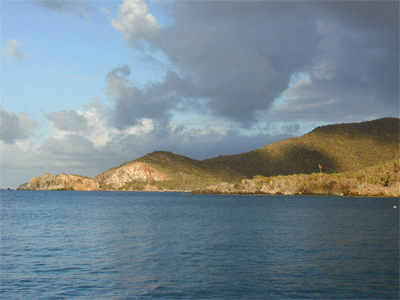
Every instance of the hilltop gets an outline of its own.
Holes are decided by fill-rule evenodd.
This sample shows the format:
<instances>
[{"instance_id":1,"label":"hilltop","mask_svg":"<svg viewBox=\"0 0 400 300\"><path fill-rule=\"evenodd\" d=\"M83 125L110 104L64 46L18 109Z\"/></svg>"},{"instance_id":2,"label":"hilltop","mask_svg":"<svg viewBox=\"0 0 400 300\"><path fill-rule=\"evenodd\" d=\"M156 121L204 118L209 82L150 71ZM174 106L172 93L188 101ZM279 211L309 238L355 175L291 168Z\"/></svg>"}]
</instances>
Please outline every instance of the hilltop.
<instances>
[{"instance_id":1,"label":"hilltop","mask_svg":"<svg viewBox=\"0 0 400 300\"><path fill-rule=\"evenodd\" d=\"M62 174L60 175L46 174L42 176L35 176L27 183L22 184L17 190L68 190L87 191L100 190L99 183L95 181L90 177L72 174L73 175Z\"/></svg>"},{"instance_id":2,"label":"hilltop","mask_svg":"<svg viewBox=\"0 0 400 300\"><path fill-rule=\"evenodd\" d=\"M269 176L299 174L310 174L320 171L319 165L324 173L337 173L357 170L383 163L395 159L399 159L399 136L400 118L385 118L361 123L354 123L330 125L319 127L301 137L288 139L274 143L253 151L237 155L221 156L203 161L207 163L212 163L225 165L250 178L256 175Z\"/></svg>"},{"instance_id":3,"label":"hilltop","mask_svg":"<svg viewBox=\"0 0 400 300\"><path fill-rule=\"evenodd\" d=\"M303 136L280 141L246 153L224 156L203 160L198 160L164 151L156 151L137 159L107 170L96 176L90 186L97 190L194 190L203 191L222 182L227 186L238 184L242 179L265 178L285 175L321 173L330 174L346 173L361 177L353 172L366 172L367 168L384 164L390 162L395 165L400 159L399 146L399 136L400 118L385 118L367 122L329 125L316 128ZM87 189L82 186L74 186L73 182L82 182L82 178L69 179L68 184L60 183L61 177L57 177L56 184L47 182L49 178L54 178L48 175L33 178L28 186L31 189L52 189L56 187L60 189ZM331 178L320 179L316 181L327 180L332 181ZM303 185L304 182L297 181L298 185ZM396 172L391 178L397 178ZM255 185L250 181L246 181L250 184Z\"/></svg>"},{"instance_id":4,"label":"hilltop","mask_svg":"<svg viewBox=\"0 0 400 300\"><path fill-rule=\"evenodd\" d=\"M117 168L113 168L98 175L94 178L104 187L107 187L106 185L111 183L110 178L119 176L120 181L114 185L108 186L108 188L123 190L140 190L144 188L155 190L189 190L203 188L221 181L234 182L243 178L243 175L235 170L223 165L195 160L181 155L176 155L171 152L161 151L156 151L140 158L122 165ZM132 174L136 174L131 176L141 176L140 180L132 181L126 179ZM138 172L133 172L133 168L137 168L141 166L142 170ZM154 176L155 172L159 172L159 177Z\"/></svg>"}]
</instances>

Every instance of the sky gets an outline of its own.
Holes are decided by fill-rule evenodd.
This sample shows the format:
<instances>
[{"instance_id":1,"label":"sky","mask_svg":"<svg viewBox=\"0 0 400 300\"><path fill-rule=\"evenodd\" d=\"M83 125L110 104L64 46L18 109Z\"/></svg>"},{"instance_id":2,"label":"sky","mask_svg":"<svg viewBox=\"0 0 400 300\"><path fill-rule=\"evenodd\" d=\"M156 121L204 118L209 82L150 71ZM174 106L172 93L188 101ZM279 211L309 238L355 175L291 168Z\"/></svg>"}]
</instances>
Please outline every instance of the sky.
<instances>
[{"instance_id":1,"label":"sky","mask_svg":"<svg viewBox=\"0 0 400 300\"><path fill-rule=\"evenodd\" d=\"M4 1L0 3L1 28L0 151L0 188L16 188L36 175L65 173L92 176L157 150L169 151L196 159L202 159L251 151L276 141L302 135L320 125L366 121L384 117L399 117L399 1L159 1L155 0L83 1Z\"/></svg>"}]
</instances>

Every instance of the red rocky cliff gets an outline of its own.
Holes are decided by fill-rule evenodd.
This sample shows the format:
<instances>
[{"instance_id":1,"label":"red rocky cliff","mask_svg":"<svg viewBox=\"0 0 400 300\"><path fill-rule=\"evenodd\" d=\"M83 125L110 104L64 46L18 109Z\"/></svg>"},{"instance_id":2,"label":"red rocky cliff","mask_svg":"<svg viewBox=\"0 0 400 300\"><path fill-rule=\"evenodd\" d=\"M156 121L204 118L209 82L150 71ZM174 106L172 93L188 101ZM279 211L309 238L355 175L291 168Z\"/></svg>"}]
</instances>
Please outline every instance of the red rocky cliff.
<instances>
[{"instance_id":1,"label":"red rocky cliff","mask_svg":"<svg viewBox=\"0 0 400 300\"><path fill-rule=\"evenodd\" d=\"M137 181L150 183L152 181L163 181L167 179L167 176L163 173L157 170L146 164L138 162L132 162L123 165L119 167L108 170L96 176L95 180L104 185L111 185L112 188L117 189L123 186L128 183Z\"/></svg>"}]
</instances>

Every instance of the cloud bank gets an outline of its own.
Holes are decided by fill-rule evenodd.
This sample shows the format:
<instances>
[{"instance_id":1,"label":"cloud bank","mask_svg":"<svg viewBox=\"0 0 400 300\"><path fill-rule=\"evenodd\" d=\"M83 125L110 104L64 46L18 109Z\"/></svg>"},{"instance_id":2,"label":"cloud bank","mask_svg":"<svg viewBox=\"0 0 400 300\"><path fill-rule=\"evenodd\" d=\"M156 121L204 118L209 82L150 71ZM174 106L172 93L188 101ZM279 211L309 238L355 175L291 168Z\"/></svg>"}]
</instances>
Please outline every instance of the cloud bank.
<instances>
[{"instance_id":1,"label":"cloud bank","mask_svg":"<svg viewBox=\"0 0 400 300\"><path fill-rule=\"evenodd\" d=\"M342 2L211 1L177 1L167 7L174 12L174 23L166 28L158 27L153 15L149 14L145 2L140 0L125 0L118 15L118 22L122 27L116 28L134 48L141 42L145 42L166 54L174 68L190 88L191 105L205 106L213 116L235 121L247 129L258 122L278 119L275 114L282 120L306 121L312 119L320 121L354 120L370 117L398 115L399 75L399 2L364 2L360 1ZM294 87L290 86L291 79L299 73L306 74L308 80ZM169 82L165 76L164 88L170 92L179 90L178 80ZM158 109L165 110L176 105L177 97L172 97ZM133 98L124 100L124 107L135 107ZM286 100L274 110L280 96L285 96ZM151 87L145 92L151 95Z\"/></svg>"}]
</instances>

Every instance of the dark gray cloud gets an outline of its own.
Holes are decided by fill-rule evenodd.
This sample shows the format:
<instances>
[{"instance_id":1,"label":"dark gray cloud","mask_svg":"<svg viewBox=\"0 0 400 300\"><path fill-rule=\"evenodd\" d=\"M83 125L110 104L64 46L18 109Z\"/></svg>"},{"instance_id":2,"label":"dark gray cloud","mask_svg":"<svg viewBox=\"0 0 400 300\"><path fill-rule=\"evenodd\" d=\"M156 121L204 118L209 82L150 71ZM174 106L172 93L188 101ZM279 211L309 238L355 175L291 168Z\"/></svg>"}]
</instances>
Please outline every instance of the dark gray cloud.
<instances>
[{"instance_id":1,"label":"dark gray cloud","mask_svg":"<svg viewBox=\"0 0 400 300\"><path fill-rule=\"evenodd\" d=\"M292 76L300 72L309 74L312 78L311 84L297 90L296 101L292 101L292 110L296 110L296 120L307 120L314 114L314 120L341 120L352 117L362 118L369 115L370 111L382 110L377 116L386 116L388 112L395 110L392 114L398 114L399 78L399 2L377 1L177 1L167 6L174 23L170 27L161 29L150 38L145 35L129 35L129 25L122 32L130 44L145 40L165 53L173 65L190 79L195 91L191 104L203 103L214 116L236 121L245 127L250 127L260 121L268 121L259 117L272 110L274 102L287 88ZM313 105L308 105L310 100L301 96L312 94ZM370 107L361 114L359 108L366 105ZM311 112L310 107L320 107ZM156 108L167 110L168 106ZM302 115L301 108L307 108ZM347 110L342 109L345 103Z\"/></svg>"},{"instance_id":2,"label":"dark gray cloud","mask_svg":"<svg viewBox=\"0 0 400 300\"><path fill-rule=\"evenodd\" d=\"M87 132L89 129L88 123L86 118L75 110L65 111L67 110L58 111L53 113L46 116L47 120L52 121L55 127L60 130L65 131L69 131L79 133Z\"/></svg>"},{"instance_id":3,"label":"dark gray cloud","mask_svg":"<svg viewBox=\"0 0 400 300\"><path fill-rule=\"evenodd\" d=\"M30 118L26 115L24 113L16 114L12 112L8 112L1 108L0 109L0 139L7 144L12 144L17 140L21 140L26 139L34 134L39 129L40 125L38 122Z\"/></svg>"},{"instance_id":4,"label":"dark gray cloud","mask_svg":"<svg viewBox=\"0 0 400 300\"><path fill-rule=\"evenodd\" d=\"M216 116L221 116L247 124L257 121L255 113L259 110L269 109L274 99L287 88L291 74L299 70L310 61L319 40L313 20L305 17L305 14L296 3L284 3L280 5L274 2L248 2L228 1L202 2L188 1L176 3L175 8L178 16L171 28L166 29L160 37L159 46L178 67L192 75L192 79L200 89L201 95L209 100L209 107Z\"/></svg>"},{"instance_id":5,"label":"dark gray cloud","mask_svg":"<svg viewBox=\"0 0 400 300\"><path fill-rule=\"evenodd\" d=\"M189 80L180 78L174 71L168 71L162 82L151 83L147 88L143 89L133 86L131 82L126 78L130 73L130 69L127 65L115 69L108 73L106 80L107 86L107 93L115 104L114 125L119 129L137 124L138 120L145 118L155 119L164 124L171 118L171 110L175 109L178 103L182 104L192 97L197 94L196 90Z\"/></svg>"},{"instance_id":6,"label":"dark gray cloud","mask_svg":"<svg viewBox=\"0 0 400 300\"><path fill-rule=\"evenodd\" d=\"M316 5L320 6L325 11L334 15L334 17L352 27L369 29L376 28L380 28L386 30L398 30L399 18L399 1L316 1Z\"/></svg>"},{"instance_id":7,"label":"dark gray cloud","mask_svg":"<svg viewBox=\"0 0 400 300\"><path fill-rule=\"evenodd\" d=\"M47 0L43 1L31 1L35 4L39 5L43 8L61 13L64 17L74 17L90 21L95 10L92 4L88 1L80 1L70 0L66 1L52 0Z\"/></svg>"},{"instance_id":8,"label":"dark gray cloud","mask_svg":"<svg viewBox=\"0 0 400 300\"><path fill-rule=\"evenodd\" d=\"M325 1L318 4L323 8L326 15L320 18L319 31L323 38L317 52L315 60L330 67L330 71L336 76L332 78L321 80L316 76L315 85L324 85L329 84L342 90L341 99L352 102L357 106L363 105L362 102L351 100L350 96L359 90L366 91L368 95L375 97L377 104L382 101L392 108L398 103L399 91L399 1L354 1L344 2L340 1L334 2Z\"/></svg>"}]
</instances>

